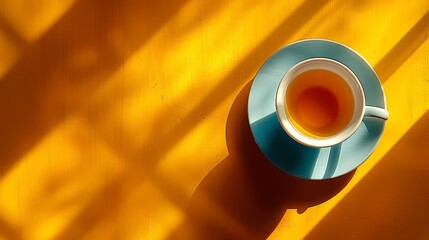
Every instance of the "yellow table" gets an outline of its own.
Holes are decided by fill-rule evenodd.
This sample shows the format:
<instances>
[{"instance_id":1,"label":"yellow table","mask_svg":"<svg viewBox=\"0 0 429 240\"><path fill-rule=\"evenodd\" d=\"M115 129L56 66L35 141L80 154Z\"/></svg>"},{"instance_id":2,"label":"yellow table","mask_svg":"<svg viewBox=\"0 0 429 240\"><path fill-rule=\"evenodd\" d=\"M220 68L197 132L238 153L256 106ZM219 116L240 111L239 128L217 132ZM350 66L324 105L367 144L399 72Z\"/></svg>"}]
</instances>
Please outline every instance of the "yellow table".
<instances>
[{"instance_id":1,"label":"yellow table","mask_svg":"<svg viewBox=\"0 0 429 240\"><path fill-rule=\"evenodd\" d=\"M52 0L34 1L4 0L0 5L0 239L304 239L429 239L429 4L427 0L405 1L310 1L224 1ZM252 142L244 119L246 99L250 82L265 59L282 46L304 38L326 38L348 45L363 55L377 71L385 89L390 118L379 146L370 158L354 172L343 177L323 182L303 181L283 174L262 158ZM272 186L279 178L282 184Z\"/></svg>"}]
</instances>

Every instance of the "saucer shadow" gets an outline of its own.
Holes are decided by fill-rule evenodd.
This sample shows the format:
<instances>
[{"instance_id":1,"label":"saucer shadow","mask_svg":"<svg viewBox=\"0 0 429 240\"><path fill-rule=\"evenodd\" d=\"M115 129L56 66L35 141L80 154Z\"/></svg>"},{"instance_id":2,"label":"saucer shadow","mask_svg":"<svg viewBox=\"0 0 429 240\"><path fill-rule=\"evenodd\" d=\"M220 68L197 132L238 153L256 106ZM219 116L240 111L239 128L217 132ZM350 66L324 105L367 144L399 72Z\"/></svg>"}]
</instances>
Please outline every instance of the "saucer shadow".
<instances>
[{"instance_id":1,"label":"saucer shadow","mask_svg":"<svg viewBox=\"0 0 429 240\"><path fill-rule=\"evenodd\" d=\"M230 154L224 159L204 178L195 191L190 200L183 223L170 235L169 239L266 239L282 219L287 210L297 209L298 213L302 213L309 207L317 205L331 198L341 191L352 178L354 171L336 178L325 180L310 180L298 178L288 174L277 168L266 159L254 141L248 122L247 113L247 101L251 85L251 81L244 87L235 100L229 114L227 124L227 143Z\"/></svg>"}]
</instances>

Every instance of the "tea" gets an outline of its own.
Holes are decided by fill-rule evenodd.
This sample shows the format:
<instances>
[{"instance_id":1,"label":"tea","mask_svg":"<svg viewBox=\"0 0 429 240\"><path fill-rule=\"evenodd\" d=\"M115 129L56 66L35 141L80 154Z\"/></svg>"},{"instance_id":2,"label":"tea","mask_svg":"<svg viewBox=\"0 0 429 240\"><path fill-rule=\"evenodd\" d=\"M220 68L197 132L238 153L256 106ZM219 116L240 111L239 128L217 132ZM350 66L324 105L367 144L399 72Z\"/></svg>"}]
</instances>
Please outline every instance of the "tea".
<instances>
[{"instance_id":1,"label":"tea","mask_svg":"<svg viewBox=\"0 0 429 240\"><path fill-rule=\"evenodd\" d=\"M298 75L290 84L287 90L285 99L286 103L286 113L290 118L293 125L301 132L308 136L321 138L332 136L339 133L348 126L354 112L354 99L353 94L348 84L338 75L330 71L317 69L304 72Z\"/></svg>"}]
</instances>

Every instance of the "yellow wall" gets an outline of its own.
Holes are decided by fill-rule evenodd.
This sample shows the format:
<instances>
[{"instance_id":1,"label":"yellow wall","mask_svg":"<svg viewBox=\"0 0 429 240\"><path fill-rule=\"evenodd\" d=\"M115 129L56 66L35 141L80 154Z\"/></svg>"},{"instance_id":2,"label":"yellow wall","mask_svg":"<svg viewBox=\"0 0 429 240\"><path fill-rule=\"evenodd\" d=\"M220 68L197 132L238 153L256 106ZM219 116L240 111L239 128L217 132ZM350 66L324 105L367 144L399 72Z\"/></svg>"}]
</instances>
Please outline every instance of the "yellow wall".
<instances>
[{"instance_id":1,"label":"yellow wall","mask_svg":"<svg viewBox=\"0 0 429 240\"><path fill-rule=\"evenodd\" d=\"M427 0L405 1L310 0L302 1L219 1L57 0L2 0L0 7L0 239L211 239L226 239L232 237L246 239L429 239L429 27L429 4ZM355 172L331 181L314 182L295 179L280 172L263 159L251 139L245 119L246 98L252 78L265 59L284 45L305 38L333 39L349 46L365 56L383 81L390 116L382 140L373 155Z\"/></svg>"}]
</instances>

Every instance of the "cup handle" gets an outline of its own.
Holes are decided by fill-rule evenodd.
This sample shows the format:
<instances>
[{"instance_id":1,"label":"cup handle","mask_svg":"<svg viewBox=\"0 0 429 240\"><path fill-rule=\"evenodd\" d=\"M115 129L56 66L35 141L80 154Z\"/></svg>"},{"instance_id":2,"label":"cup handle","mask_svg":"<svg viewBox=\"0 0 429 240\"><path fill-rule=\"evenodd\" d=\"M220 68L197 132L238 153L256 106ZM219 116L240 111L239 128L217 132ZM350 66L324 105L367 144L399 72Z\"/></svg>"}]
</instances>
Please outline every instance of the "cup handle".
<instances>
[{"instance_id":1,"label":"cup handle","mask_svg":"<svg viewBox=\"0 0 429 240\"><path fill-rule=\"evenodd\" d=\"M388 119L389 113L386 109L378 107L370 106L365 106L364 117L372 117L379 118L385 120L387 120Z\"/></svg>"}]
</instances>

